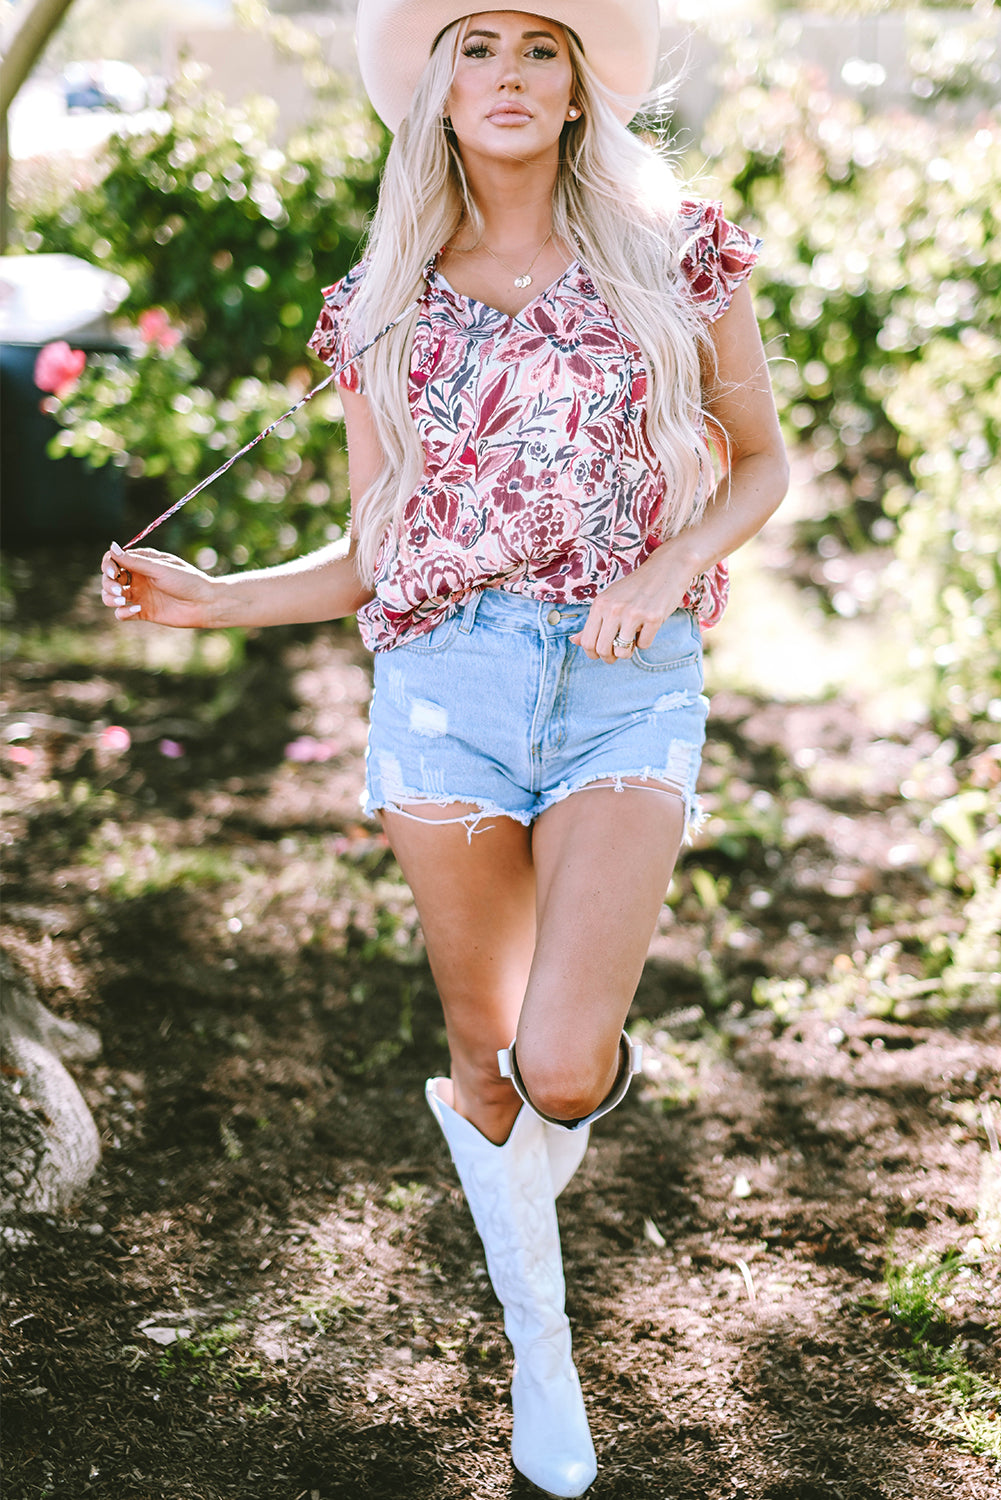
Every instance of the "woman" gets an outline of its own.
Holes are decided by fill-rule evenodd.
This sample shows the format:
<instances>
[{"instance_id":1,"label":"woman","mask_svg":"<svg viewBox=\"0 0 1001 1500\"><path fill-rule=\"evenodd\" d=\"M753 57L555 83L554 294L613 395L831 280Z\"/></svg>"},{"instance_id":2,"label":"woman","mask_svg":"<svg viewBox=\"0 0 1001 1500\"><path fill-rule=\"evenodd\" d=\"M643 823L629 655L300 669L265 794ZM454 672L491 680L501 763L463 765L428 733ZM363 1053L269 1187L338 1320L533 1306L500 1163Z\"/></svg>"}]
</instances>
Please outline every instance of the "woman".
<instances>
[{"instance_id":1,"label":"woman","mask_svg":"<svg viewBox=\"0 0 1001 1500\"><path fill-rule=\"evenodd\" d=\"M366 807L379 815L416 901L448 1028L451 1074L426 1090L466 1192L516 1357L512 1389L514 1465L550 1495L581 1496L597 1473L571 1346L554 1200L583 1158L590 1123L620 1102L639 1061L622 1028L678 852L696 813L694 788L704 731L700 631L723 611L728 553L758 531L786 490L786 463L746 283L757 243L723 219L719 207L682 198L667 166L623 125L652 81L660 26L657 0L549 0L544 14L500 10L464 15L461 0L361 0L357 23L362 74L375 105L395 134L365 260L329 292L311 347L337 366L417 297L420 306L341 376L354 513L350 542L274 568L214 579L163 553L109 551L104 560L103 598L120 618L209 627L330 620L354 613L375 656Z\"/></svg>"}]
</instances>

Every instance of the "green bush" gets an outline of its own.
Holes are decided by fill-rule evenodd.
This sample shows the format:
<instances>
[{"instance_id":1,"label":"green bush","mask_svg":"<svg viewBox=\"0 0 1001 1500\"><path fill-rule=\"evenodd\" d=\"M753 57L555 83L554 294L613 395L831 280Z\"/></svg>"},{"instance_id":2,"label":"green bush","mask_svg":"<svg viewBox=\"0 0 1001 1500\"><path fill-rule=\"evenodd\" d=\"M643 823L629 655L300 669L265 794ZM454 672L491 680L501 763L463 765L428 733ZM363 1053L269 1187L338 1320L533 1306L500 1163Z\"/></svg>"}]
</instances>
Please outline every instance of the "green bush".
<instances>
[{"instance_id":1,"label":"green bush","mask_svg":"<svg viewBox=\"0 0 1001 1500\"><path fill-rule=\"evenodd\" d=\"M122 312L135 315L149 306L161 306L185 326L189 345L209 384L218 390L237 374L281 378L304 359L303 347L320 305L320 287L337 279L351 266L374 203L387 137L366 107L348 95L334 95L315 124L279 150L274 144L274 103L261 99L228 109L217 96L203 92L192 74L173 89L166 106L167 125L163 131L113 137L107 146L98 181L75 195L36 208L25 216L23 238L26 248L73 254L122 274L131 288Z\"/></svg>"},{"instance_id":2,"label":"green bush","mask_svg":"<svg viewBox=\"0 0 1001 1500\"><path fill-rule=\"evenodd\" d=\"M967 121L951 104L935 114L867 114L857 101L832 97L822 80L781 60L744 52L733 66L724 102L707 129L706 146L719 177L734 184L729 208L766 240L756 291L779 404L789 439L811 457L820 507L806 541L831 532L856 550L893 539L898 556L889 577L899 599L906 664L926 688L939 721L981 738L1001 717L1001 584L997 504L1001 443L997 376L1001 319L1001 128L995 115ZM954 39L950 55L955 77L968 73L968 57ZM937 89L951 99L942 54L935 54ZM981 29L960 32L979 59Z\"/></svg>"},{"instance_id":3,"label":"green bush","mask_svg":"<svg viewBox=\"0 0 1001 1500\"><path fill-rule=\"evenodd\" d=\"M187 76L168 99L163 130L111 139L93 183L68 196L57 194L21 216L23 247L74 254L123 275L131 290L120 312L130 325L119 330L135 348L134 356L94 355L71 394L46 404L64 428L51 445L52 453L72 452L94 466L115 462L139 483L143 521L166 508L293 404L323 373L304 347L321 305L321 287L339 278L353 263L377 189L387 137L366 107L329 82L319 120L280 150L272 144L275 111L268 100L230 109ZM151 544L171 547L205 564L265 565L339 537L347 515L346 464L337 395L327 391L183 510ZM151 308L162 309L184 335L184 344L138 337L134 327Z\"/></svg>"},{"instance_id":4,"label":"green bush","mask_svg":"<svg viewBox=\"0 0 1001 1500\"><path fill-rule=\"evenodd\" d=\"M144 523L192 488L285 412L304 391L301 368L289 382L265 381L253 375L231 380L221 395L198 381L198 362L185 346L165 347L154 338L144 345L139 339L133 356L94 355L72 391L48 404L63 428L49 447L54 456L72 452L97 468L108 462L126 468L131 479L142 482L148 513L137 517ZM262 566L317 547L342 535L347 515L347 471L339 402L328 388L180 511L148 544L175 549L209 569L221 560L228 564ZM319 381L323 372L318 366L308 374Z\"/></svg>"}]
</instances>

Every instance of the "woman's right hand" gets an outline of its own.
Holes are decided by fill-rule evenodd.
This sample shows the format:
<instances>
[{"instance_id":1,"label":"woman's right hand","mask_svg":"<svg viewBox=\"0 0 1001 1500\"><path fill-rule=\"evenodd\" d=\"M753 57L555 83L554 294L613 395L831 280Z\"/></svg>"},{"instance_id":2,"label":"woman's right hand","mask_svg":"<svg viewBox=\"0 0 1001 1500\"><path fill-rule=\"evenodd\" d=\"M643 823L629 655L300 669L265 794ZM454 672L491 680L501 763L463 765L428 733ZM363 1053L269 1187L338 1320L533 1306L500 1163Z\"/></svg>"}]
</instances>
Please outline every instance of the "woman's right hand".
<instances>
[{"instance_id":1,"label":"woman's right hand","mask_svg":"<svg viewBox=\"0 0 1001 1500\"><path fill-rule=\"evenodd\" d=\"M140 620L175 627L206 627L213 623L210 606L216 590L216 582L210 576L176 556L147 548L126 552L117 543L113 543L102 559L102 601L121 621Z\"/></svg>"}]
</instances>

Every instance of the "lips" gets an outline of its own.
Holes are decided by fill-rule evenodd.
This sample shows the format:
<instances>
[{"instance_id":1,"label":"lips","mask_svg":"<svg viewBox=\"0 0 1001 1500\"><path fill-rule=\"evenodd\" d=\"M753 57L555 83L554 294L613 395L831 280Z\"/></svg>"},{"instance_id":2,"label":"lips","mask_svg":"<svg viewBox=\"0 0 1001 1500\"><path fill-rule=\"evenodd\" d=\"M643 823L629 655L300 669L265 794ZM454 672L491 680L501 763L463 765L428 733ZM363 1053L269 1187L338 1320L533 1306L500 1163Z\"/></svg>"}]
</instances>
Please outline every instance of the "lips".
<instances>
[{"instance_id":1,"label":"lips","mask_svg":"<svg viewBox=\"0 0 1001 1500\"><path fill-rule=\"evenodd\" d=\"M487 117L491 122L504 124L511 123L521 123L533 119L532 113L523 107L512 105L502 105L491 110Z\"/></svg>"}]
</instances>

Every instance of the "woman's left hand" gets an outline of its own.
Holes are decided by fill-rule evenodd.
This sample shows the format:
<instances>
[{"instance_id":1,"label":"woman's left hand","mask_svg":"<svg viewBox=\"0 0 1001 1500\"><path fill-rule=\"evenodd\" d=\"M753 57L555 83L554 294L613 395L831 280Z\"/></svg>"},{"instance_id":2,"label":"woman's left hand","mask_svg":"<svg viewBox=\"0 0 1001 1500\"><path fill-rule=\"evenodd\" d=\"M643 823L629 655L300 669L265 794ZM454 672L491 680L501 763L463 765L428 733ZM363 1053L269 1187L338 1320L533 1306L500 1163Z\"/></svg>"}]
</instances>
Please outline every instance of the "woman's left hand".
<instances>
[{"instance_id":1,"label":"woman's left hand","mask_svg":"<svg viewBox=\"0 0 1001 1500\"><path fill-rule=\"evenodd\" d=\"M590 659L612 663L629 659L637 645L641 650L651 646L660 628L681 604L694 574L672 557L670 544L663 544L633 572L610 585L594 598L583 630L569 638L581 648Z\"/></svg>"}]
</instances>

